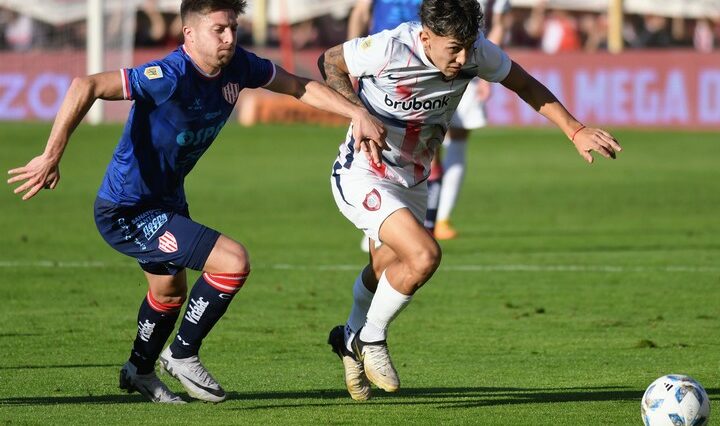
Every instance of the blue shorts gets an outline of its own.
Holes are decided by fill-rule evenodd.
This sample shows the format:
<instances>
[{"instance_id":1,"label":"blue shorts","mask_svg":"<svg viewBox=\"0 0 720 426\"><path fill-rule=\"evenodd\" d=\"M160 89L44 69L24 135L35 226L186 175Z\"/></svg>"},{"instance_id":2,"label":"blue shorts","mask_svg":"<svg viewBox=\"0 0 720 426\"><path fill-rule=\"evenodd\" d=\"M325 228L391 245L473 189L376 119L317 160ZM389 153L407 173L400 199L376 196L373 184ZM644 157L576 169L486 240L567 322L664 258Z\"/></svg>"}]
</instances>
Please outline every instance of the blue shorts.
<instances>
[{"instance_id":1,"label":"blue shorts","mask_svg":"<svg viewBox=\"0 0 720 426\"><path fill-rule=\"evenodd\" d=\"M158 275L174 275L186 268L201 271L220 235L217 231L195 222L190 219L187 207L176 209L156 205L130 206L119 205L98 197L95 202L94 208L95 222L100 233L107 243L116 250L137 260L144 271Z\"/></svg>"}]
</instances>

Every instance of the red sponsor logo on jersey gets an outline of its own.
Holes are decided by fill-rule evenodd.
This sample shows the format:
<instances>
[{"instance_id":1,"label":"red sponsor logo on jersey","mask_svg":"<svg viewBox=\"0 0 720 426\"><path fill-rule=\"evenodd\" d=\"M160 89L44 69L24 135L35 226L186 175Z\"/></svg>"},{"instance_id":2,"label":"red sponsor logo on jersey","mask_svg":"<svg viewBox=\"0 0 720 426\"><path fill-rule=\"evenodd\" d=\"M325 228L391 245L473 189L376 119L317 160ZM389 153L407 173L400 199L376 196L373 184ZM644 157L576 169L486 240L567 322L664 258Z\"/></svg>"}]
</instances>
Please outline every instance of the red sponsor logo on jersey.
<instances>
[{"instance_id":1,"label":"red sponsor logo on jersey","mask_svg":"<svg viewBox=\"0 0 720 426\"><path fill-rule=\"evenodd\" d=\"M178 244L173 234L167 231L158 238L158 249L166 253L175 253L178 249Z\"/></svg>"},{"instance_id":2,"label":"red sponsor logo on jersey","mask_svg":"<svg viewBox=\"0 0 720 426\"><path fill-rule=\"evenodd\" d=\"M229 83L222 88L222 92L225 99L228 103L233 104L237 101L240 91L240 87L238 83Z\"/></svg>"},{"instance_id":3,"label":"red sponsor logo on jersey","mask_svg":"<svg viewBox=\"0 0 720 426\"><path fill-rule=\"evenodd\" d=\"M375 189L374 189L366 195L363 205L367 210L372 211L376 211L380 209L382 200L379 192Z\"/></svg>"}]
</instances>

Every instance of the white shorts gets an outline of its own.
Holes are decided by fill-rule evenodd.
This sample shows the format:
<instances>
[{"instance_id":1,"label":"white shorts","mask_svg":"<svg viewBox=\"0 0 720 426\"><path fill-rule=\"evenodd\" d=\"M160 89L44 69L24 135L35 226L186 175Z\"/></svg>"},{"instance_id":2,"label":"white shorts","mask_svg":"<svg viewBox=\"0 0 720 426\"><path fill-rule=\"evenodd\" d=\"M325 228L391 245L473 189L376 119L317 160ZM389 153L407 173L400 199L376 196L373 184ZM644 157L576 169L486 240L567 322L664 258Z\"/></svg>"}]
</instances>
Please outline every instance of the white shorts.
<instances>
[{"instance_id":1,"label":"white shorts","mask_svg":"<svg viewBox=\"0 0 720 426\"><path fill-rule=\"evenodd\" d=\"M478 99L477 93L480 82L479 78L474 78L469 84L465 91L457 108L451 119L450 124L450 128L469 129L475 129L487 126L487 120L485 111L484 102Z\"/></svg>"},{"instance_id":2,"label":"white shorts","mask_svg":"<svg viewBox=\"0 0 720 426\"><path fill-rule=\"evenodd\" d=\"M411 188L408 188L374 176L361 173L350 173L331 176L331 185L334 198L340 212L368 237L377 242L381 241L379 237L380 228L386 219L393 213L402 208L408 208L420 223L424 222L427 206L427 183L423 182Z\"/></svg>"}]
</instances>

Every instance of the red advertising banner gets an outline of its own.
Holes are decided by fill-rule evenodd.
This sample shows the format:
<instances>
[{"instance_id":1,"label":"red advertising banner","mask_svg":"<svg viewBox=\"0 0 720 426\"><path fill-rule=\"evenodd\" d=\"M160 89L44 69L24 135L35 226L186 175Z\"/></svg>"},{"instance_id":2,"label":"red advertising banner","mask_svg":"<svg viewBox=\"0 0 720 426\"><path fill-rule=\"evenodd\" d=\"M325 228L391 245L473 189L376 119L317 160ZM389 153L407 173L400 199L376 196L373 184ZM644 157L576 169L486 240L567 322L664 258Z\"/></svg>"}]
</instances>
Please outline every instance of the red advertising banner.
<instances>
[{"instance_id":1,"label":"red advertising banner","mask_svg":"<svg viewBox=\"0 0 720 426\"><path fill-rule=\"evenodd\" d=\"M706 54L689 51L631 51L617 56L604 53L547 55L528 51L510 51L511 57L552 90L579 120L595 125L622 127L656 127L706 129L720 129L720 53ZM84 75L85 55L81 52L59 52L46 53L0 53L0 120L52 120L74 76ZM546 120L521 101L518 96L495 84L486 110L492 126L534 126L546 124ZM296 72L318 78L315 61L320 52L304 52L296 56ZM130 106L129 102L106 102L106 117L112 121L123 121ZM162 57L166 52L142 51L135 54L135 63L142 63L153 58ZM280 58L279 51L264 50L259 53L272 59Z\"/></svg>"},{"instance_id":2,"label":"red advertising banner","mask_svg":"<svg viewBox=\"0 0 720 426\"><path fill-rule=\"evenodd\" d=\"M630 51L621 55L599 54L572 54L550 55L522 52L511 52L511 57L547 86L580 121L605 126L659 127L676 127L706 129L720 129L720 53L704 54L688 51ZM548 122L523 102L513 93L496 85L486 109L492 125L526 126L542 124Z\"/></svg>"}]
</instances>

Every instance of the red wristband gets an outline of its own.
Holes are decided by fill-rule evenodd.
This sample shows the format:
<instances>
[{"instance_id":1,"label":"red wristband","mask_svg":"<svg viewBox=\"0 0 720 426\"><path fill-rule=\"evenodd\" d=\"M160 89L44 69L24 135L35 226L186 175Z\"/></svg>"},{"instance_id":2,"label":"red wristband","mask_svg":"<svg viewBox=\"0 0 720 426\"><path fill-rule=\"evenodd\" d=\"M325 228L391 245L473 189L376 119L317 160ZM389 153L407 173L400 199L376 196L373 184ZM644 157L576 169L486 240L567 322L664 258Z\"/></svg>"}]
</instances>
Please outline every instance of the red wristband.
<instances>
[{"instance_id":1,"label":"red wristband","mask_svg":"<svg viewBox=\"0 0 720 426\"><path fill-rule=\"evenodd\" d=\"M586 126L585 125L581 125L581 127L579 127L572 135L571 140L574 144L574 140L577 134L582 130L586 128Z\"/></svg>"}]
</instances>

